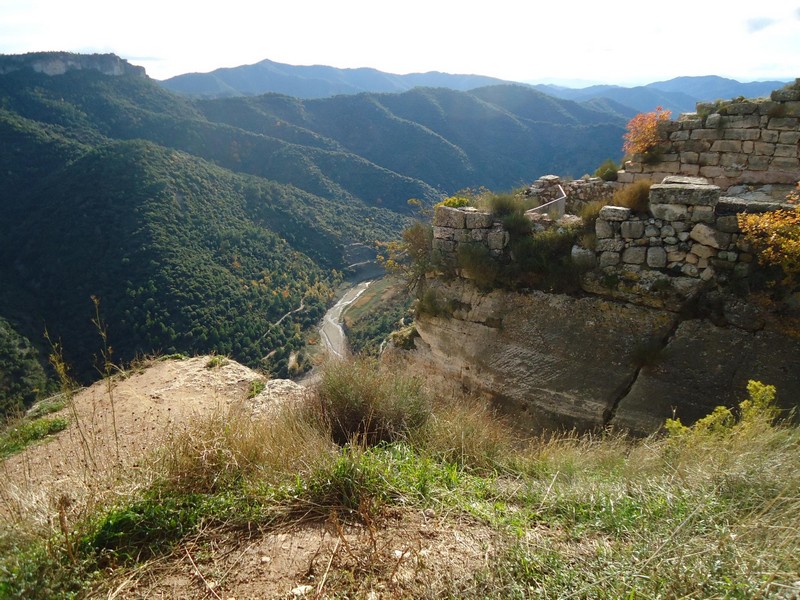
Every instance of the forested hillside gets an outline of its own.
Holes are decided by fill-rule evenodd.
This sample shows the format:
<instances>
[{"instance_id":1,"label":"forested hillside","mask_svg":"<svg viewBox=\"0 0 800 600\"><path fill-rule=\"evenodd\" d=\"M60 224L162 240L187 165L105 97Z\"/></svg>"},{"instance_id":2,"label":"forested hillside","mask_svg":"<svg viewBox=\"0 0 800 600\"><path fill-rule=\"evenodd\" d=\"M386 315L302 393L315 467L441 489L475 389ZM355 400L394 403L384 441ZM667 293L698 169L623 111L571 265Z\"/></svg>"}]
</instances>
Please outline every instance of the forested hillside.
<instances>
[{"instance_id":1,"label":"forested hillside","mask_svg":"<svg viewBox=\"0 0 800 600\"><path fill-rule=\"evenodd\" d=\"M302 346L302 331L320 318L332 287L346 266L344 248L355 242L369 245L396 237L411 215L410 197L428 205L467 186L512 189L548 172L581 175L618 152L624 119L614 112L554 99L520 86L487 87L469 93L423 87L401 94L365 94L307 101L276 95L197 102L175 95L141 74L105 75L89 67L51 76L26 68L0 75L0 208L5 216L0 225L0 319L4 319L5 347L26 348L24 364L31 357L27 344L37 349L40 364L46 364L45 331L64 346L65 357L83 381L97 375L93 362L101 349L92 297L96 298L118 362L151 352L219 352L283 376L289 372L290 356ZM301 310L280 322L281 316L301 306Z\"/></svg>"}]
</instances>

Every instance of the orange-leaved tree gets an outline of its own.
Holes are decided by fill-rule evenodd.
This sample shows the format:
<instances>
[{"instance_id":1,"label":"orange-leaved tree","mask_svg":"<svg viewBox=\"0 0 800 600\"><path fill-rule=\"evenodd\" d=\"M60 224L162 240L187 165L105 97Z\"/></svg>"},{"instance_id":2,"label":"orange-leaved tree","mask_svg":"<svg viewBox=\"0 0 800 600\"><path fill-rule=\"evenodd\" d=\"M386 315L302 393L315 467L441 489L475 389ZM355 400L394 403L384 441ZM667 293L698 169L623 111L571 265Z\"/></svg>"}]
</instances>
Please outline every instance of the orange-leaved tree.
<instances>
[{"instance_id":1,"label":"orange-leaved tree","mask_svg":"<svg viewBox=\"0 0 800 600\"><path fill-rule=\"evenodd\" d=\"M787 283L800 276L800 207L793 209L779 210L757 214L742 214L738 216L739 226L746 239L757 253L760 262L765 265L780 266L787 279Z\"/></svg>"},{"instance_id":2,"label":"orange-leaved tree","mask_svg":"<svg viewBox=\"0 0 800 600\"><path fill-rule=\"evenodd\" d=\"M654 148L659 142L658 127L660 123L668 121L671 115L671 111L665 110L659 105L654 112L641 113L632 118L626 126L627 132L623 137L624 140L623 151L627 154L639 153L643 154Z\"/></svg>"}]
</instances>

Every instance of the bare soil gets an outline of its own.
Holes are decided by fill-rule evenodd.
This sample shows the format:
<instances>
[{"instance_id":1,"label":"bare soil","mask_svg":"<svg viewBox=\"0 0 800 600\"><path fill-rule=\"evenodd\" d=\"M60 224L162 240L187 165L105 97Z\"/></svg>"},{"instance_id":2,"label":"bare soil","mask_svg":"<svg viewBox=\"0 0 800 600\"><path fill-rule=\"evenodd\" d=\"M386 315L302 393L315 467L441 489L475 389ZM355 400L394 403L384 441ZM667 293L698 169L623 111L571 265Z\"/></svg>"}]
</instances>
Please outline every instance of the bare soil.
<instances>
[{"instance_id":1,"label":"bare soil","mask_svg":"<svg viewBox=\"0 0 800 600\"><path fill-rule=\"evenodd\" d=\"M417 511L393 509L375 523L359 525L341 525L334 516L326 522L304 523L280 531L218 533L183 545L169 557L149 564L139 571L113 580L111 586L96 591L92 597L128 599L163 598L246 600L274 598L432 598L464 595L474 583L474 574L486 571L505 543L493 530L471 519Z\"/></svg>"},{"instance_id":2,"label":"bare soil","mask_svg":"<svg viewBox=\"0 0 800 600\"><path fill-rule=\"evenodd\" d=\"M264 378L251 369L221 357L205 356L181 360L159 360L125 377L115 377L111 382L101 381L76 393L68 406L56 414L69 420L69 426L61 432L0 463L0 527L19 522L51 523L57 514L56 506L67 504L74 515L95 503L113 501L114 496L128 496L132 487L147 485L148 470L142 462L156 449L188 426L195 419L246 400L250 382Z\"/></svg>"}]
</instances>

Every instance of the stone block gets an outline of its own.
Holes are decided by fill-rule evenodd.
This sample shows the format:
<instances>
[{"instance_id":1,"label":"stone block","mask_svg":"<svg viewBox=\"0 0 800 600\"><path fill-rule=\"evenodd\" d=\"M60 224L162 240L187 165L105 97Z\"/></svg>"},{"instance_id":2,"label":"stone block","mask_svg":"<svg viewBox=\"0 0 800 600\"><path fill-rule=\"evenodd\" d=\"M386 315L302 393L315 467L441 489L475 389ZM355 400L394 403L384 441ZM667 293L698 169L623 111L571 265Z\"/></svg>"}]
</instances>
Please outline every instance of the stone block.
<instances>
[{"instance_id":1,"label":"stone block","mask_svg":"<svg viewBox=\"0 0 800 600\"><path fill-rule=\"evenodd\" d=\"M772 156L774 153L776 144L769 142L765 142L756 142L754 145L754 153L757 155Z\"/></svg>"},{"instance_id":2,"label":"stone block","mask_svg":"<svg viewBox=\"0 0 800 600\"><path fill-rule=\"evenodd\" d=\"M607 221L615 221L619 222L627 220L631 214L631 209L625 207L609 206L603 206L600 211L598 220L603 219Z\"/></svg>"},{"instance_id":3,"label":"stone block","mask_svg":"<svg viewBox=\"0 0 800 600\"><path fill-rule=\"evenodd\" d=\"M699 161L699 153L693 152L682 152L680 155L680 159L682 163L691 164L697 164Z\"/></svg>"},{"instance_id":4,"label":"stone block","mask_svg":"<svg viewBox=\"0 0 800 600\"><path fill-rule=\"evenodd\" d=\"M701 175L711 178L718 178L724 175L724 169L720 167L716 166L709 166L705 167L701 167L700 171Z\"/></svg>"},{"instance_id":5,"label":"stone block","mask_svg":"<svg viewBox=\"0 0 800 600\"><path fill-rule=\"evenodd\" d=\"M432 243L432 247L434 251L438 251L444 253L453 253L456 248L456 244L454 241L434 238Z\"/></svg>"},{"instance_id":6,"label":"stone block","mask_svg":"<svg viewBox=\"0 0 800 600\"><path fill-rule=\"evenodd\" d=\"M691 253L698 257L707 259L712 257L717 254L717 249L698 243L694 243L696 244L692 244Z\"/></svg>"},{"instance_id":7,"label":"stone block","mask_svg":"<svg viewBox=\"0 0 800 600\"><path fill-rule=\"evenodd\" d=\"M433 223L434 227L447 227L455 229L461 229L465 228L465 212L457 208L453 208L442 205L435 206L435 209Z\"/></svg>"},{"instance_id":8,"label":"stone block","mask_svg":"<svg viewBox=\"0 0 800 600\"><path fill-rule=\"evenodd\" d=\"M620 233L623 238L632 239L637 239L643 237L645 230L645 224L641 221L623 221L621 225Z\"/></svg>"},{"instance_id":9,"label":"stone block","mask_svg":"<svg viewBox=\"0 0 800 600\"><path fill-rule=\"evenodd\" d=\"M747 168L750 170L760 171L765 170L769 167L770 161L770 156L765 156L751 155L748 159L747 164Z\"/></svg>"},{"instance_id":10,"label":"stone block","mask_svg":"<svg viewBox=\"0 0 800 600\"><path fill-rule=\"evenodd\" d=\"M595 234L598 239L612 238L614 236L614 232L612 224L604 219L598 218L595 223Z\"/></svg>"},{"instance_id":11,"label":"stone block","mask_svg":"<svg viewBox=\"0 0 800 600\"><path fill-rule=\"evenodd\" d=\"M471 230L465 229L458 230L454 230L454 235L453 240L458 243L467 243L473 241L471 234Z\"/></svg>"},{"instance_id":12,"label":"stone block","mask_svg":"<svg viewBox=\"0 0 800 600\"><path fill-rule=\"evenodd\" d=\"M489 230L488 228L482 228L478 229L474 229L470 230L470 233L472 241L481 242L486 242L488 238Z\"/></svg>"},{"instance_id":13,"label":"stone block","mask_svg":"<svg viewBox=\"0 0 800 600\"><path fill-rule=\"evenodd\" d=\"M683 174L691 176L697 176L700 172L700 168L699 164L682 164L680 171Z\"/></svg>"},{"instance_id":14,"label":"stone block","mask_svg":"<svg viewBox=\"0 0 800 600\"><path fill-rule=\"evenodd\" d=\"M740 115L728 116L722 116L722 127L726 129L740 129L759 128L761 124L761 120L759 115L752 114L745 116Z\"/></svg>"},{"instance_id":15,"label":"stone block","mask_svg":"<svg viewBox=\"0 0 800 600\"><path fill-rule=\"evenodd\" d=\"M620 262L620 252L615 252L605 251L607 252L602 252L599 258L599 267L603 268L604 267L617 266Z\"/></svg>"},{"instance_id":16,"label":"stone block","mask_svg":"<svg viewBox=\"0 0 800 600\"><path fill-rule=\"evenodd\" d=\"M720 232L710 227L704 223L697 223L690 232L690 238L695 241L701 244L718 249L727 248L731 241L731 234Z\"/></svg>"},{"instance_id":17,"label":"stone block","mask_svg":"<svg viewBox=\"0 0 800 600\"><path fill-rule=\"evenodd\" d=\"M598 239L595 247L596 251L601 252L620 252L624 249L625 245L624 241L620 239L614 239L608 238L606 239Z\"/></svg>"},{"instance_id":18,"label":"stone block","mask_svg":"<svg viewBox=\"0 0 800 600\"><path fill-rule=\"evenodd\" d=\"M784 131L780 133L778 142L781 144L791 144L795 145L800 143L800 132L794 131Z\"/></svg>"},{"instance_id":19,"label":"stone block","mask_svg":"<svg viewBox=\"0 0 800 600\"><path fill-rule=\"evenodd\" d=\"M679 221L688 219L688 207L683 204L655 204L651 202L650 206L650 210L654 217L668 221Z\"/></svg>"},{"instance_id":20,"label":"stone block","mask_svg":"<svg viewBox=\"0 0 800 600\"><path fill-rule=\"evenodd\" d=\"M775 148L775 152L774 156L779 157L798 157L798 149L797 144L777 144Z\"/></svg>"},{"instance_id":21,"label":"stone block","mask_svg":"<svg viewBox=\"0 0 800 600\"><path fill-rule=\"evenodd\" d=\"M723 140L738 140L743 141L747 140L754 141L760 139L760 129L756 128L752 129L728 129L724 130Z\"/></svg>"},{"instance_id":22,"label":"stone block","mask_svg":"<svg viewBox=\"0 0 800 600\"><path fill-rule=\"evenodd\" d=\"M740 230L738 224L738 217L735 215L726 215L724 216L717 217L716 222L716 229L722 232L729 233L738 233Z\"/></svg>"},{"instance_id":23,"label":"stone block","mask_svg":"<svg viewBox=\"0 0 800 600\"><path fill-rule=\"evenodd\" d=\"M681 270L682 273L690 277L697 277L699 274L698 268L692 264L685 264Z\"/></svg>"},{"instance_id":24,"label":"stone block","mask_svg":"<svg viewBox=\"0 0 800 600\"><path fill-rule=\"evenodd\" d=\"M646 261L648 266L652 268L662 268L666 267L667 261L667 253L662 247L652 247L647 250Z\"/></svg>"},{"instance_id":25,"label":"stone block","mask_svg":"<svg viewBox=\"0 0 800 600\"><path fill-rule=\"evenodd\" d=\"M796 172L800 167L800 160L797 158L779 157L775 157L770 164L771 168L774 169L784 171L791 171ZM797 179L796 173L793 178Z\"/></svg>"},{"instance_id":26,"label":"stone block","mask_svg":"<svg viewBox=\"0 0 800 600\"><path fill-rule=\"evenodd\" d=\"M714 210L713 207L705 206L697 206L693 208L691 216L691 222L700 222L713 223L715 220Z\"/></svg>"},{"instance_id":27,"label":"stone block","mask_svg":"<svg viewBox=\"0 0 800 600\"><path fill-rule=\"evenodd\" d=\"M800 122L797 117L784 117L782 118L771 118L769 121L768 129L782 131L790 131L797 130Z\"/></svg>"},{"instance_id":28,"label":"stone block","mask_svg":"<svg viewBox=\"0 0 800 600\"><path fill-rule=\"evenodd\" d=\"M712 144L711 151L714 152L733 153L737 153L741 152L742 142L737 140L717 140Z\"/></svg>"},{"instance_id":29,"label":"stone block","mask_svg":"<svg viewBox=\"0 0 800 600\"><path fill-rule=\"evenodd\" d=\"M456 230L448 227L434 226L433 229L433 238L436 239L453 240L455 231L462 231L460 230Z\"/></svg>"},{"instance_id":30,"label":"stone block","mask_svg":"<svg viewBox=\"0 0 800 600\"><path fill-rule=\"evenodd\" d=\"M718 166L720 161L720 153L704 152L698 154L698 163L701 167L708 166Z\"/></svg>"},{"instance_id":31,"label":"stone block","mask_svg":"<svg viewBox=\"0 0 800 600\"><path fill-rule=\"evenodd\" d=\"M712 115L707 118L706 125L708 127L714 127L710 129L696 129L692 131L691 136L691 140L716 140L719 136L719 131L710 123L709 122L714 115Z\"/></svg>"},{"instance_id":32,"label":"stone block","mask_svg":"<svg viewBox=\"0 0 800 600\"><path fill-rule=\"evenodd\" d=\"M670 140L674 142L687 141L690 137L690 131L686 130L680 130L682 131L677 131L670 134Z\"/></svg>"},{"instance_id":33,"label":"stone block","mask_svg":"<svg viewBox=\"0 0 800 600\"><path fill-rule=\"evenodd\" d=\"M691 184L664 183L653 185L650 190L650 204L670 204L699 205L712 206L716 205L720 195L720 188L714 185L702 184Z\"/></svg>"},{"instance_id":34,"label":"stone block","mask_svg":"<svg viewBox=\"0 0 800 600\"><path fill-rule=\"evenodd\" d=\"M730 115L750 115L756 113L759 105L755 102L747 101L736 101L738 102L729 103L726 107L726 112Z\"/></svg>"},{"instance_id":35,"label":"stone block","mask_svg":"<svg viewBox=\"0 0 800 600\"><path fill-rule=\"evenodd\" d=\"M636 264L640 265L645 263L647 247L635 247L626 248L622 255L622 262L628 264Z\"/></svg>"},{"instance_id":36,"label":"stone block","mask_svg":"<svg viewBox=\"0 0 800 600\"><path fill-rule=\"evenodd\" d=\"M674 250L676 251L671 251L667 253L667 260L670 262L682 262L685 260L687 253L684 251L678 250Z\"/></svg>"},{"instance_id":37,"label":"stone block","mask_svg":"<svg viewBox=\"0 0 800 600\"><path fill-rule=\"evenodd\" d=\"M761 129L761 136L760 141L767 143L775 143L779 142L781 132L777 131L773 131L765 129Z\"/></svg>"},{"instance_id":38,"label":"stone block","mask_svg":"<svg viewBox=\"0 0 800 600\"><path fill-rule=\"evenodd\" d=\"M505 248L508 242L509 235L507 231L500 229L492 229L487 236L487 242L490 250L501 250Z\"/></svg>"},{"instance_id":39,"label":"stone block","mask_svg":"<svg viewBox=\"0 0 800 600\"><path fill-rule=\"evenodd\" d=\"M469 229L480 229L491 228L493 221L493 215L490 213L480 212L475 210L465 212L465 226Z\"/></svg>"}]
</instances>

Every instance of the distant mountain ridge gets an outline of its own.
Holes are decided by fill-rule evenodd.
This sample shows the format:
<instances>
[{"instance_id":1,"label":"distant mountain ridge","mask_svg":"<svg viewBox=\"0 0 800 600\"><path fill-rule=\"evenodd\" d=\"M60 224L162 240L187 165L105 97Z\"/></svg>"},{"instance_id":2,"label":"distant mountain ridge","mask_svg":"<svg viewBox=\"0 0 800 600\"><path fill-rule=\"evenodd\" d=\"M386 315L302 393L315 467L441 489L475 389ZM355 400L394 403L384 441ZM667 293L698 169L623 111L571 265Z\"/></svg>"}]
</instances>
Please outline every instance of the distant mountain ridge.
<instances>
[{"instance_id":1,"label":"distant mountain ridge","mask_svg":"<svg viewBox=\"0 0 800 600\"><path fill-rule=\"evenodd\" d=\"M730 99L740 97L751 98L767 96L774 90L782 87L789 81L764 81L744 83L735 80L711 75L713 76L685 76L629 88L620 86L606 85L597 85L579 89L548 85L533 85L535 89L559 98L583 102L602 99L607 99L641 112L653 111L658 105L672 111L675 116L684 112L694 112L697 102L709 102L721 99Z\"/></svg>"},{"instance_id":2,"label":"distant mountain ridge","mask_svg":"<svg viewBox=\"0 0 800 600\"><path fill-rule=\"evenodd\" d=\"M298 66L264 60L254 64L218 69L210 72L183 74L158 82L171 91L187 96L207 99L276 93L303 99L319 99L343 94L374 93L401 93L417 87L439 87L462 91L469 91L483 87L508 84L527 86L554 97L579 102L600 102L597 106L602 106L628 118L639 112L651 111L660 106L677 114L694 111L697 102L744 97L751 98L769 95L771 91L782 87L789 81L765 81L745 83L717 76L686 76L635 87L608 85L596 85L583 88L571 88L548 84L531 84L478 75L452 74L439 72L417 73L402 75L384 72L371 68L341 69L324 65Z\"/></svg>"},{"instance_id":3,"label":"distant mountain ridge","mask_svg":"<svg viewBox=\"0 0 800 600\"><path fill-rule=\"evenodd\" d=\"M222 68L206 73L191 73L179 75L160 82L166 88L174 92L196 97L211 98L260 95L266 93L277 93L305 99L322 98L342 94L355 94L364 92L389 93L398 93L418 87L442 87L462 91L466 91L480 87L511 82L487 76L432 72L397 75L370 68L341 69L324 65L296 66L264 60L254 64L228 68Z\"/></svg>"}]
</instances>

